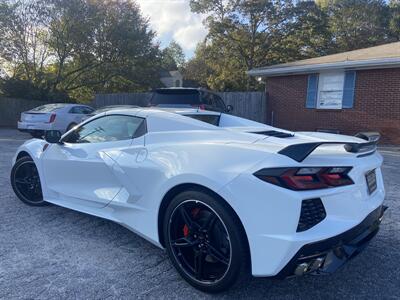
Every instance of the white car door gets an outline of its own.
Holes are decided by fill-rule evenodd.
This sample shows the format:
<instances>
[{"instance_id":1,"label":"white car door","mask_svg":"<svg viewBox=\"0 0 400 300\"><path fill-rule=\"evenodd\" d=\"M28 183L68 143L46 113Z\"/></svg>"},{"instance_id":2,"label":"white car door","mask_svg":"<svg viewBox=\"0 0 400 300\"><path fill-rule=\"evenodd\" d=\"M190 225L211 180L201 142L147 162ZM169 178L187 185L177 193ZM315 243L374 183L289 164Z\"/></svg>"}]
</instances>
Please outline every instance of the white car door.
<instances>
[{"instance_id":1,"label":"white car door","mask_svg":"<svg viewBox=\"0 0 400 300\"><path fill-rule=\"evenodd\" d=\"M77 128L62 139L63 144L51 144L44 153L42 162L45 184L45 198L51 202L63 204L67 206L80 205L96 208L104 207L115 197L123 186L115 175L113 168L117 157L111 158L105 151L113 151L117 152L136 143L143 143L143 139L133 137L145 120L133 116L121 115L110 115L100 117Z\"/></svg>"}]
</instances>

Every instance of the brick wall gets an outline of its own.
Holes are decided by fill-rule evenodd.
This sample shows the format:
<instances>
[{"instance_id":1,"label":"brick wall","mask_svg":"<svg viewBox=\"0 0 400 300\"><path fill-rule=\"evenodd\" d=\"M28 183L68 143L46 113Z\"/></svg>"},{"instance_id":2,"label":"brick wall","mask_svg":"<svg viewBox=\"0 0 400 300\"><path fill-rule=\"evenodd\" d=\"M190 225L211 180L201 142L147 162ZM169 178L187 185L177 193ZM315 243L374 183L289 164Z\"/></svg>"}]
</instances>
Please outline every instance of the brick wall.
<instances>
[{"instance_id":1,"label":"brick wall","mask_svg":"<svg viewBox=\"0 0 400 300\"><path fill-rule=\"evenodd\" d=\"M302 130L312 130L323 129L338 130L343 133L352 135L360 131L379 131L382 136L382 144L400 144L400 67L390 69L364 70L357 70L354 107L350 109L336 110L322 110L305 108L308 75L297 75L267 78L267 85L268 98L267 103L267 122L271 123L273 111L273 122L275 126L297 131Z\"/></svg>"}]
</instances>

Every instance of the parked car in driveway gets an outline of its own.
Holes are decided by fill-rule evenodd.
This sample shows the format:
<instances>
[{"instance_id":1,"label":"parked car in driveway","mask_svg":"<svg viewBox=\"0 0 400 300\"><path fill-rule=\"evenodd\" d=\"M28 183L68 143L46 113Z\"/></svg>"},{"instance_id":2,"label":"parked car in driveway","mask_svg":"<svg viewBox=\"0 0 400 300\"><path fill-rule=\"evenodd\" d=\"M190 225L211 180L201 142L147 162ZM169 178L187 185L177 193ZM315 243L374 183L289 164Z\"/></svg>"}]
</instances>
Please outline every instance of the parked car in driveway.
<instances>
[{"instance_id":1,"label":"parked car in driveway","mask_svg":"<svg viewBox=\"0 0 400 300\"><path fill-rule=\"evenodd\" d=\"M66 132L81 122L86 115L90 114L95 110L91 107L86 105L61 103L55 103L53 104L48 104L37 107L25 112L22 112L18 125L18 130L30 133L32 136L37 138L43 136L44 132L48 130L58 130L63 133Z\"/></svg>"},{"instance_id":2,"label":"parked car in driveway","mask_svg":"<svg viewBox=\"0 0 400 300\"><path fill-rule=\"evenodd\" d=\"M205 110L212 111L216 111L220 112L227 113L233 110L233 107L230 105L226 105L222 99L219 95L208 90L200 88L160 88L153 91L153 95L149 103L149 106L166 107L175 107L179 108L184 107L196 107Z\"/></svg>"},{"instance_id":3,"label":"parked car in driveway","mask_svg":"<svg viewBox=\"0 0 400 300\"><path fill-rule=\"evenodd\" d=\"M46 131L45 140L32 139L20 146L14 157L10 177L13 190L20 200L32 206L43 206L51 203L114 221L137 233L160 248L165 248L173 265L182 277L195 287L206 292L220 292L239 282L244 282L252 275L258 277L288 277L307 274L322 275L333 272L362 251L377 233L386 208L383 204L385 193L381 169L382 157L377 151L378 133L366 132L351 136L314 132L293 132L223 113L212 112L191 108L171 109L137 108L107 111L83 122L64 135L55 130Z\"/></svg>"}]
</instances>

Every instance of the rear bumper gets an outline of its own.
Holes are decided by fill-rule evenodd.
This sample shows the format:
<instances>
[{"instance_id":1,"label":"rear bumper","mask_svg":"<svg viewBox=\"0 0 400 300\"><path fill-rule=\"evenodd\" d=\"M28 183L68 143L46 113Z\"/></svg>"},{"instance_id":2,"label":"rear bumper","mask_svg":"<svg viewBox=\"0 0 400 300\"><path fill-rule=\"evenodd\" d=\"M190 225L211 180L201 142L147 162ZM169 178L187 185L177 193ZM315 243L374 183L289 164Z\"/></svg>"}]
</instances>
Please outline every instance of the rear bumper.
<instances>
[{"instance_id":1,"label":"rear bumper","mask_svg":"<svg viewBox=\"0 0 400 300\"><path fill-rule=\"evenodd\" d=\"M304 246L326 240L348 231L362 223L367 216L381 206L385 197L385 193L382 175L380 169L382 158L378 153L357 159L340 157L331 158L325 165L354 166L349 174L356 184L336 188L306 191L299 192L281 188L258 179L253 174L264 166L273 167L284 164L279 160L275 160L271 157L237 177L217 192L226 199L238 215L242 223L248 239L251 258L252 275L256 277L272 277L278 275L298 253ZM322 202L326 216L318 223L305 231L297 231L301 217L302 205L304 201L319 198ZM374 169L376 170L377 190L369 194L365 174ZM317 166L321 164L320 159L314 156L315 162L307 163L308 166Z\"/></svg>"},{"instance_id":2,"label":"rear bumper","mask_svg":"<svg viewBox=\"0 0 400 300\"><path fill-rule=\"evenodd\" d=\"M19 129L18 127L18 131L23 132L29 133L33 133L37 132L38 133L42 133L43 135L44 131L45 130L35 129Z\"/></svg>"},{"instance_id":3,"label":"rear bumper","mask_svg":"<svg viewBox=\"0 0 400 300\"><path fill-rule=\"evenodd\" d=\"M52 130L53 128L53 123L36 123L22 122L18 122L17 127L19 131L27 132L42 131Z\"/></svg>"},{"instance_id":4,"label":"rear bumper","mask_svg":"<svg viewBox=\"0 0 400 300\"><path fill-rule=\"evenodd\" d=\"M387 207L382 205L373 211L358 225L343 233L327 239L320 241L304 245L289 262L278 274L276 277L282 278L310 273L320 275L334 272L348 261L364 250L370 241L377 233L385 211Z\"/></svg>"}]
</instances>

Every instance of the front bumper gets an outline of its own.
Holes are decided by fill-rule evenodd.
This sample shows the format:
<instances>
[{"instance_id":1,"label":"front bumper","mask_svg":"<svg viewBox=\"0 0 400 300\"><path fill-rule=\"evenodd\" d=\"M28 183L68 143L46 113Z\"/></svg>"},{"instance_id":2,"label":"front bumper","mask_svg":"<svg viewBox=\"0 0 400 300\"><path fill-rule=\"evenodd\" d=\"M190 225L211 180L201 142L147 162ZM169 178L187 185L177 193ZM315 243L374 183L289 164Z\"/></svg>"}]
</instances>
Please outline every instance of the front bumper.
<instances>
[{"instance_id":1,"label":"front bumper","mask_svg":"<svg viewBox=\"0 0 400 300\"><path fill-rule=\"evenodd\" d=\"M334 272L349 260L353 258L363 250L377 233L385 211L388 207L381 205L367 216L360 224L345 232L336 236L320 241L304 245L289 262L279 273L276 277L281 278L289 277L295 275L301 275L309 273L320 275Z\"/></svg>"}]
</instances>

